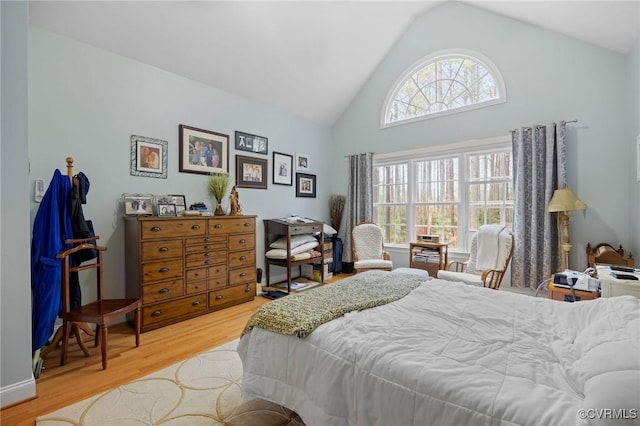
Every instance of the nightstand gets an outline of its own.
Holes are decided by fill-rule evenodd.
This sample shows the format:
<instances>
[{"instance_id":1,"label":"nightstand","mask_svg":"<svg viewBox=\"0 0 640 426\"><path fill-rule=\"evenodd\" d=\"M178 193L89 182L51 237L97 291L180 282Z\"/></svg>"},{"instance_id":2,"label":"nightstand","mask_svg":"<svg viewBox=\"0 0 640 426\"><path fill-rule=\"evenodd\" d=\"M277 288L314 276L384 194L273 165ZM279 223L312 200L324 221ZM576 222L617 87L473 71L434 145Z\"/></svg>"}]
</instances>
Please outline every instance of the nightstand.
<instances>
[{"instance_id":1,"label":"nightstand","mask_svg":"<svg viewBox=\"0 0 640 426\"><path fill-rule=\"evenodd\" d=\"M570 288L559 287L554 285L553 283L549 283L548 288L548 298L555 300L569 302L574 302L572 291ZM574 289L575 293L575 301L588 300L595 299L599 297L599 292L594 292Z\"/></svg>"},{"instance_id":2,"label":"nightstand","mask_svg":"<svg viewBox=\"0 0 640 426\"><path fill-rule=\"evenodd\" d=\"M633 280L617 279L611 275L612 270L608 266L602 265L596 265L597 274L601 284L602 297L612 297L626 295L631 295L640 298L640 280ZM635 273L636 276L640 277L640 274Z\"/></svg>"}]
</instances>

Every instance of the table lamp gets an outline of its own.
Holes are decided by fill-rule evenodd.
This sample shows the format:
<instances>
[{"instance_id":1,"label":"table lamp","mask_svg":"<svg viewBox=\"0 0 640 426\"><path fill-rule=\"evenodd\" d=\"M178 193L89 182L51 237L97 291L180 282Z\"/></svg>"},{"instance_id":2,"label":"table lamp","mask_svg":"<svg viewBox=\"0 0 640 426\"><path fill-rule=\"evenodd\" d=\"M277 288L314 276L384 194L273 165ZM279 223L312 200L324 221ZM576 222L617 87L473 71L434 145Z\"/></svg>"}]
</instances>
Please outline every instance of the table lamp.
<instances>
[{"instance_id":1,"label":"table lamp","mask_svg":"<svg viewBox=\"0 0 640 426\"><path fill-rule=\"evenodd\" d=\"M563 269L569 269L569 254L571 250L571 246L569 236L569 216L567 212L577 210L585 210L587 205L578 199L574 192L568 188L563 188L561 189L556 189L547 207L548 212L556 212L560 213L559 217L561 220L563 231L562 241L561 245L563 253Z\"/></svg>"}]
</instances>

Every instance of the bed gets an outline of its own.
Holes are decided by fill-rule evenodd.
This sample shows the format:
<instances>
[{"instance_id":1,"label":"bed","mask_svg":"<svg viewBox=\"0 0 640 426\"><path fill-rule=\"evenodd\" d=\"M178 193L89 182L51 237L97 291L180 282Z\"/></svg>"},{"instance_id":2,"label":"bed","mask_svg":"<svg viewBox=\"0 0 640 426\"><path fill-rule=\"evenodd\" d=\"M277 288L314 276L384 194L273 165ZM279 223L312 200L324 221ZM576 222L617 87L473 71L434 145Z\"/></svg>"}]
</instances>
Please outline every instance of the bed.
<instances>
[{"instance_id":1,"label":"bed","mask_svg":"<svg viewBox=\"0 0 640 426\"><path fill-rule=\"evenodd\" d=\"M239 342L238 351L243 363L243 399L263 398L297 411L307 425L580 425L600 419L618 418L625 424L637 424L640 408L640 300L630 296L570 303L475 287L459 283L433 279L420 282L404 296L368 309L352 311L320 325L312 331L279 333L262 328L250 320ZM323 297L329 302L340 300L345 287L367 282L375 287L399 281L411 281L419 278L393 272L369 271L316 290L335 287L335 294Z\"/></svg>"}]
</instances>

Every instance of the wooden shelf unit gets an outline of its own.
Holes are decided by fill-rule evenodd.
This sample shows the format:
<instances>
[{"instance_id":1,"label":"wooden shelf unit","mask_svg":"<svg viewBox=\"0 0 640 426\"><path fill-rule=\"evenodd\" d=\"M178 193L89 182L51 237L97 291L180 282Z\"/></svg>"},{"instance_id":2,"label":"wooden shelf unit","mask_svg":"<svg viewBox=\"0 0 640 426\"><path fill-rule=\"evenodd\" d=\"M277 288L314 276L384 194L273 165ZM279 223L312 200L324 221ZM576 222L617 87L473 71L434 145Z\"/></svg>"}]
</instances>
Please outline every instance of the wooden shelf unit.
<instances>
[{"instance_id":1,"label":"wooden shelf unit","mask_svg":"<svg viewBox=\"0 0 640 426\"><path fill-rule=\"evenodd\" d=\"M270 244L283 236L287 236L287 253L291 252L290 240L292 236L297 235L311 234L314 235L319 233L318 237L319 245L316 249L321 253L321 256L302 260L292 260L290 256L285 259L276 259L265 257L266 281L267 287L270 287L270 272L271 266L279 266L287 269L287 292L291 291L290 287L292 279L291 267L298 267L298 276L302 276L301 266L307 264L314 264L318 263L322 265L320 282L324 283L325 279L324 268L324 261L325 257L324 242L323 223L318 221L308 222L298 222L292 223L286 220L280 219L264 219L264 224L265 236L264 240L265 244L265 254L270 250Z\"/></svg>"},{"instance_id":2,"label":"wooden shelf unit","mask_svg":"<svg viewBox=\"0 0 640 426\"><path fill-rule=\"evenodd\" d=\"M422 269L427 271L431 277L437 277L438 270L444 269L446 264L448 261L448 243L441 243L421 241L412 241L409 246L409 264L410 268ZM431 255L438 255L438 262L432 262L430 261L426 262L415 260L415 255L419 253L425 253Z\"/></svg>"}]
</instances>

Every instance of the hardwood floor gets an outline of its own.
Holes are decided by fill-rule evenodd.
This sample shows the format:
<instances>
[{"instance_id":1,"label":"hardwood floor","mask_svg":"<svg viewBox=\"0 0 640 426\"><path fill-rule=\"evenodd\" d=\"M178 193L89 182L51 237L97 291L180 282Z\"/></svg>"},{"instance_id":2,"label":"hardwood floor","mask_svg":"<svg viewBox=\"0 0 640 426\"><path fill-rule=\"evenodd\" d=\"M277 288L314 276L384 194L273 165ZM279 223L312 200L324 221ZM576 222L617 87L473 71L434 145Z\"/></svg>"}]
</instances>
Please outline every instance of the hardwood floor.
<instances>
[{"instance_id":1,"label":"hardwood floor","mask_svg":"<svg viewBox=\"0 0 640 426\"><path fill-rule=\"evenodd\" d=\"M144 376L214 347L238 338L248 318L261 305L270 300L259 296L253 301L141 334L141 347L135 348L135 333L128 324L119 324L109 328L108 351L108 369L102 370L101 365L100 348L94 348L92 342L86 342L92 356L84 357L77 344L70 344L68 360L64 367L59 366L60 349L56 349L49 353L44 363L44 368L36 383L37 398L8 407L0 411L0 425L34 425L36 417L53 411Z\"/></svg>"},{"instance_id":2,"label":"hardwood floor","mask_svg":"<svg viewBox=\"0 0 640 426\"><path fill-rule=\"evenodd\" d=\"M140 347L135 348L135 331L127 324L120 324L110 327L108 342L108 369L102 370L101 365L100 348L94 348L91 340L86 343L92 356L84 357L77 343L70 344L67 364L59 366L60 349L52 350L46 357L41 375L36 381L36 390L37 396L33 399L8 407L0 411L0 425L34 425L37 417L51 412L154 372L217 346L238 338L251 314L261 305L271 301L258 295L253 301L141 334ZM341 274L328 280L330 284L351 274Z\"/></svg>"}]
</instances>

